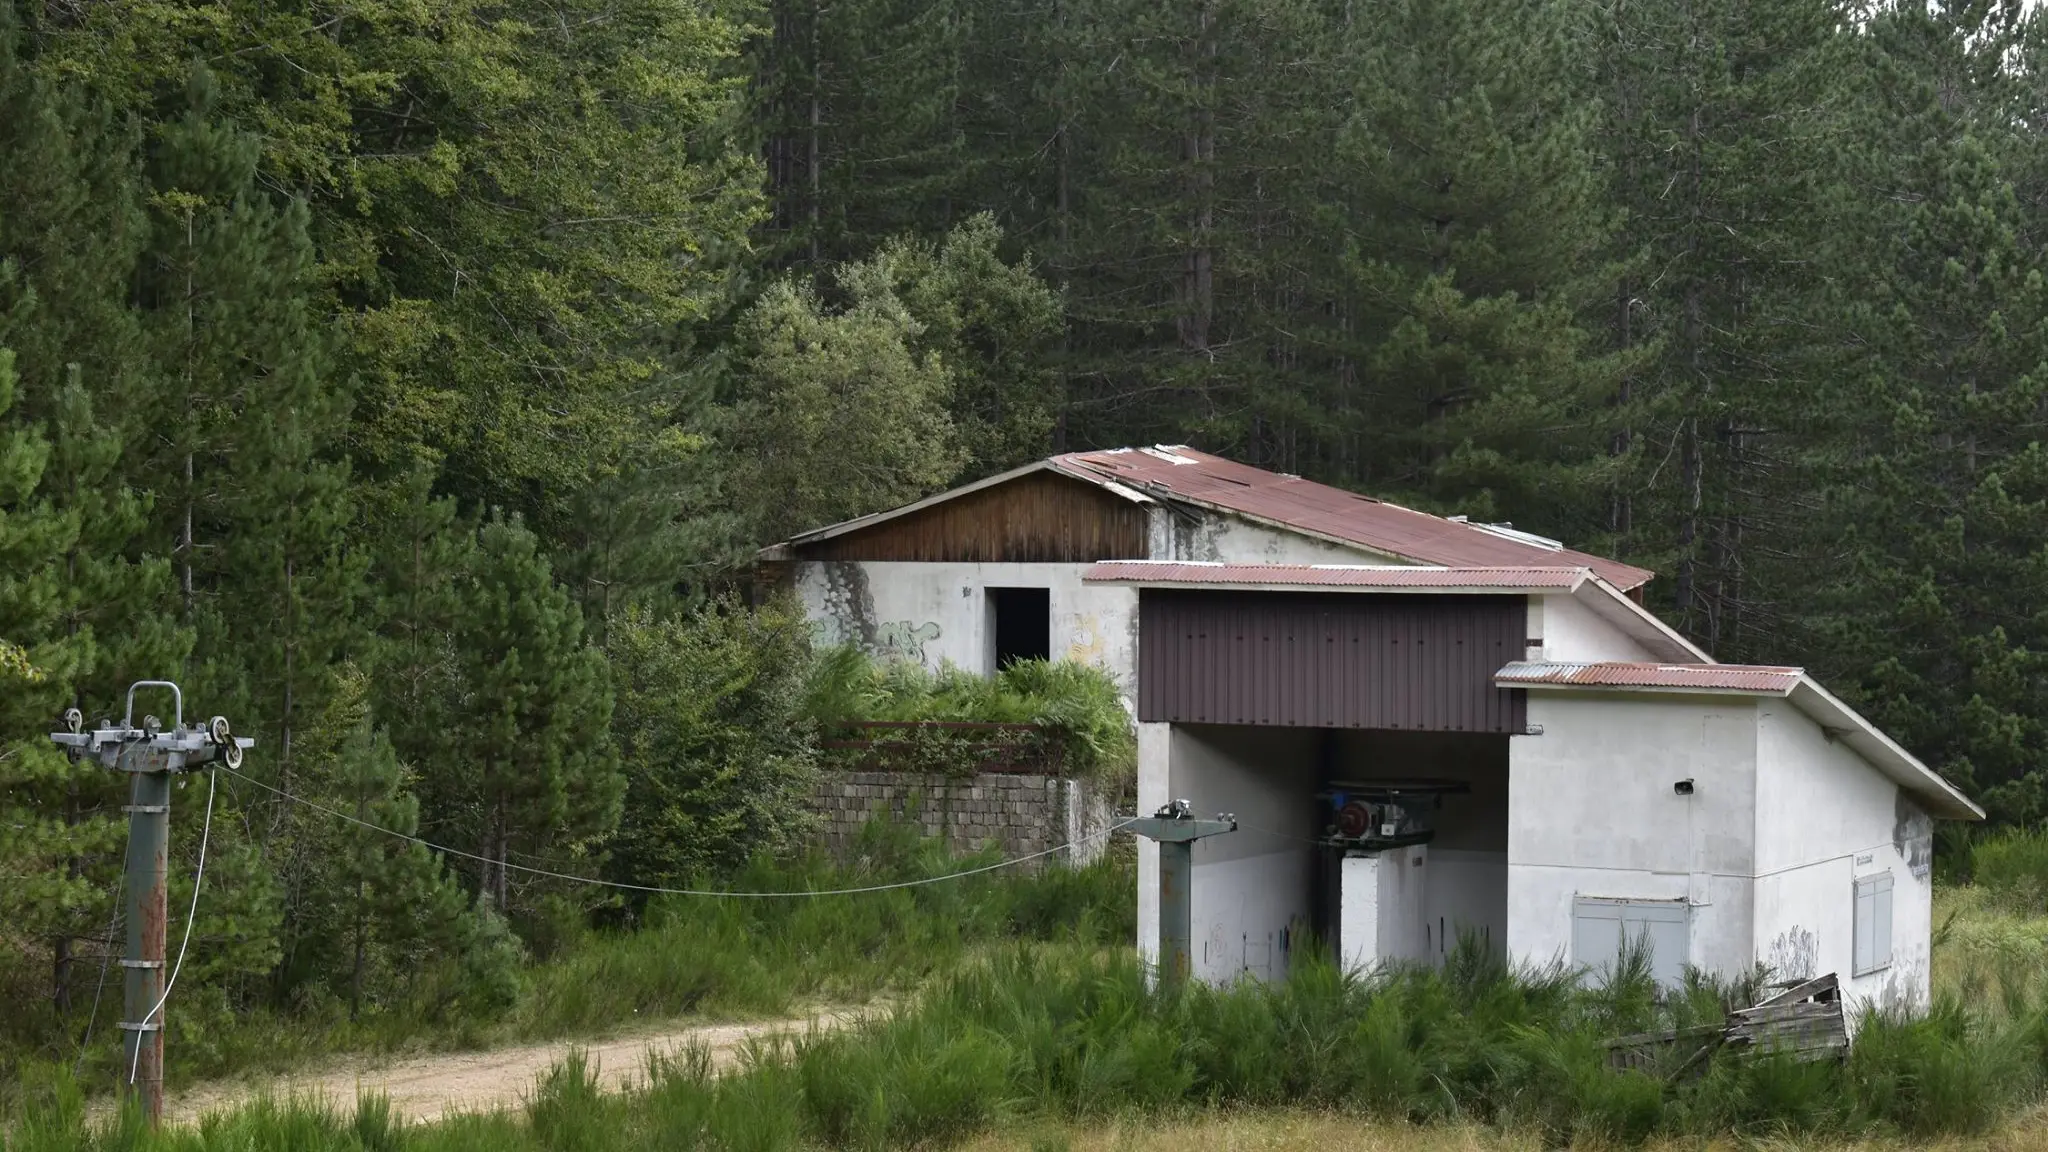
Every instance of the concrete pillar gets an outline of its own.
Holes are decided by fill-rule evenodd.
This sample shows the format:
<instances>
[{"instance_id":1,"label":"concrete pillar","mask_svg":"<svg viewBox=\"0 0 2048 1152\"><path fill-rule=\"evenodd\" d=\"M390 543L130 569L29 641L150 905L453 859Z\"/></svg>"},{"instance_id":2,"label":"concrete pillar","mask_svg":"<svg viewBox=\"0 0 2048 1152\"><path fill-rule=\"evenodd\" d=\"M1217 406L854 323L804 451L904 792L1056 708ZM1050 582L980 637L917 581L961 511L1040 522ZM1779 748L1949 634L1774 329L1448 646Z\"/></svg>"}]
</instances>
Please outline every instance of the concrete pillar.
<instances>
[{"instance_id":1,"label":"concrete pillar","mask_svg":"<svg viewBox=\"0 0 2048 1152\"><path fill-rule=\"evenodd\" d=\"M1340 863L1338 944L1341 965L1348 970L1362 971L1382 962L1405 962L1425 959L1429 954L1429 927L1424 924L1427 847L1418 845L1371 855L1347 856Z\"/></svg>"},{"instance_id":2,"label":"concrete pillar","mask_svg":"<svg viewBox=\"0 0 2048 1152\"><path fill-rule=\"evenodd\" d=\"M1341 967L1347 971L1363 971L1373 966L1379 958L1379 884L1380 856L1347 855L1340 862L1339 891L1338 946Z\"/></svg>"},{"instance_id":3,"label":"concrete pillar","mask_svg":"<svg viewBox=\"0 0 2048 1152\"><path fill-rule=\"evenodd\" d=\"M1137 728L1138 785L1136 810L1143 815L1155 812L1170 801L1170 751L1172 727L1169 723L1138 723ZM1141 836L1136 843L1137 858L1138 910L1135 942L1141 956L1149 963L1157 963L1160 917L1159 894L1159 844Z\"/></svg>"}]
</instances>

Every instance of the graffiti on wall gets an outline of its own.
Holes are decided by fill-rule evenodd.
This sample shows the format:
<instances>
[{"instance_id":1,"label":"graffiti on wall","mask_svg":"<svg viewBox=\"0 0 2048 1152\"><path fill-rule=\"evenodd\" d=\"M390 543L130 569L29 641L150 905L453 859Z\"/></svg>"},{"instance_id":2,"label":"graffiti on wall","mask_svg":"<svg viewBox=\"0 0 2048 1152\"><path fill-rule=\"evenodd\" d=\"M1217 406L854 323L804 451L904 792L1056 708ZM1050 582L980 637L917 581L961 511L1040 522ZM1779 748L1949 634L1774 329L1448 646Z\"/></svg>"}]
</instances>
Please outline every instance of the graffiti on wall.
<instances>
[{"instance_id":1,"label":"graffiti on wall","mask_svg":"<svg viewBox=\"0 0 2048 1152\"><path fill-rule=\"evenodd\" d=\"M1092 665L1100 665L1104 652L1104 641L1100 624L1096 615L1092 613L1081 613L1074 616L1074 624L1066 654L1067 660Z\"/></svg>"},{"instance_id":2,"label":"graffiti on wall","mask_svg":"<svg viewBox=\"0 0 2048 1152\"><path fill-rule=\"evenodd\" d=\"M924 646L942 635L940 625L933 620L919 624L908 621L882 623L876 626L872 648L873 654L881 658L913 661L921 664L926 662Z\"/></svg>"},{"instance_id":3,"label":"graffiti on wall","mask_svg":"<svg viewBox=\"0 0 2048 1152\"><path fill-rule=\"evenodd\" d=\"M1819 951L1817 938L1813 932L1796 926L1791 930L1776 937L1770 946L1766 963L1779 980L1801 981L1813 978L1818 964Z\"/></svg>"}]
</instances>

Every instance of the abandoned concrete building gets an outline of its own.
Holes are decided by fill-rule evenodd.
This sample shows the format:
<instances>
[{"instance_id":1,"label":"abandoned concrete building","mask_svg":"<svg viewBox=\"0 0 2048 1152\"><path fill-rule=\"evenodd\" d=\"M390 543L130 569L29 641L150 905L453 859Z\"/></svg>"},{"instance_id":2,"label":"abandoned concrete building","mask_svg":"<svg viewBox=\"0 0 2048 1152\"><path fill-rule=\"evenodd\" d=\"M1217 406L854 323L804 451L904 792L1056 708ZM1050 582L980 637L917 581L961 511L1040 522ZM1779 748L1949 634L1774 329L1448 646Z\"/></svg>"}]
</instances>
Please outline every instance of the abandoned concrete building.
<instances>
[{"instance_id":1,"label":"abandoned concrete building","mask_svg":"<svg viewBox=\"0 0 2048 1152\"><path fill-rule=\"evenodd\" d=\"M798 592L822 637L902 659L991 671L1018 657L1087 660L1119 678L1139 724L1138 811L1186 798L1198 813L1233 812L1240 828L1194 846L1191 966L1205 980L1281 976L1307 940L1325 941L1346 964L1440 960L1466 936L1519 962L1610 964L1625 938L1646 941L1657 978L1675 982L1687 965L1728 974L1768 963L1784 980L1839 972L1848 1000L1925 998L1929 976L1932 820L1983 818L1976 805L1798 668L1721 665L1642 606L1648 572L1510 527L1448 519L1175 446L1063 454L893 510L808 532L762 552L763 568ZM1157 846L1140 842L1138 946L1157 947Z\"/></svg>"}]
</instances>

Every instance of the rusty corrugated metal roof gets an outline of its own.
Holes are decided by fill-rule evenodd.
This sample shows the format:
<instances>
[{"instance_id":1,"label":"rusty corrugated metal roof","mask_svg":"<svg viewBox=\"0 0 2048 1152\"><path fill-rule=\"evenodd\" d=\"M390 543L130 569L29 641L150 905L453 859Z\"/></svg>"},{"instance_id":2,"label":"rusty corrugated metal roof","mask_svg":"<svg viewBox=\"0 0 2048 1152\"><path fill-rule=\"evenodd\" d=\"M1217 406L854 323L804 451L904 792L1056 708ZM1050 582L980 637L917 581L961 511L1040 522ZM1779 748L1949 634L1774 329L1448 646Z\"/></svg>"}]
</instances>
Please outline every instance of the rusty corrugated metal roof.
<instances>
[{"instance_id":1,"label":"rusty corrugated metal roof","mask_svg":"<svg viewBox=\"0 0 2048 1152\"><path fill-rule=\"evenodd\" d=\"M1293 476L1266 471L1182 446L1070 453L1052 458L1055 468L1089 474L1139 490L1206 505L1328 537L1415 562L1458 567L1585 566L1625 592L1646 583L1654 573L1615 561L1537 542L1540 538L1432 515Z\"/></svg>"},{"instance_id":2,"label":"rusty corrugated metal roof","mask_svg":"<svg viewBox=\"0 0 2048 1152\"><path fill-rule=\"evenodd\" d=\"M1495 673L1495 683L1505 686L1548 686L1688 690L1783 695L1789 694L1804 676L1803 670L1797 667L1712 664L1708 665L1619 662L1589 663L1541 662L1510 662Z\"/></svg>"},{"instance_id":3,"label":"rusty corrugated metal roof","mask_svg":"<svg viewBox=\"0 0 2048 1152\"><path fill-rule=\"evenodd\" d=\"M1194 562L1108 561L1094 564L1084 572L1083 581L1102 583L1130 583L1159 585L1336 588L1519 590L1574 588L1591 574L1584 567L1437 567L1390 565L1300 565Z\"/></svg>"}]
</instances>

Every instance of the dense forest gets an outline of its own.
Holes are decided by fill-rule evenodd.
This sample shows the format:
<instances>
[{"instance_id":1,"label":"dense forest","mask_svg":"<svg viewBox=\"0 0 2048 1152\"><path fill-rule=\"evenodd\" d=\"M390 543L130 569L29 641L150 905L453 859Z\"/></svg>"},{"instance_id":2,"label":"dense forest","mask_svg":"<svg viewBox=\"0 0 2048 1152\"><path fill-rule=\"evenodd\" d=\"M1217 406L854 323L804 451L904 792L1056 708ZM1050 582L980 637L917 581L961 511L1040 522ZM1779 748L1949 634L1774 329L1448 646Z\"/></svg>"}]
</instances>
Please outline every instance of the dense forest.
<instances>
[{"instance_id":1,"label":"dense forest","mask_svg":"<svg viewBox=\"0 0 2048 1152\"><path fill-rule=\"evenodd\" d=\"M795 529L881 508L1060 449L1175 441L1435 510L1495 518L1657 569L1652 606L1723 659L1803 663L2009 823L2048 818L2048 29L2017 0L1187 0L130 0L9 0L0 6L0 929L0 994L41 1007L7 1027L66 1035L107 934L123 840L116 781L58 756L40 736L67 704L108 715L130 680L167 673L259 742L246 780L221 778L185 1012L381 999L429 963L461 966L463 997L489 999L505 964L592 908L507 862L657 880L710 874L790 845L806 747L809 634L785 606L752 613L735 596L753 548ZM473 851L493 864L449 861L282 801L275 788ZM202 794L181 791L173 852L194 858Z\"/></svg>"}]
</instances>

